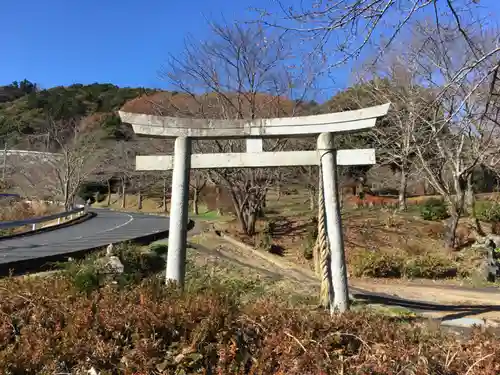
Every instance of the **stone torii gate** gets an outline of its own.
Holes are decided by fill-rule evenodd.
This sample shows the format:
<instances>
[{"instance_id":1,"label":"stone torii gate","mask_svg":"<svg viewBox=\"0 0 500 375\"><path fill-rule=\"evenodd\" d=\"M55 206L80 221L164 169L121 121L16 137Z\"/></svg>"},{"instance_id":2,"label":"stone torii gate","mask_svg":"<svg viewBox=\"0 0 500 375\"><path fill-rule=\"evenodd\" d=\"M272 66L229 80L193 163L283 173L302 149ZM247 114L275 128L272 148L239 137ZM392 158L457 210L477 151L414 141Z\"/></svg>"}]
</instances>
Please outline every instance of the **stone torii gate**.
<instances>
[{"instance_id":1,"label":"stone torii gate","mask_svg":"<svg viewBox=\"0 0 500 375\"><path fill-rule=\"evenodd\" d=\"M143 136L169 138L175 138L174 155L136 156L136 170L162 171L173 169L170 225L169 230L169 246L166 271L166 279L175 281L183 286L185 273L188 209L189 175L191 169L276 167L310 165L320 165L324 195L327 239L331 249L330 264L331 281L335 298L332 308L344 311L348 309L347 273L346 269L339 200L337 174L337 165L368 165L375 164L375 149L335 150L333 144L334 133L355 133L374 127L377 119L387 114L390 103L382 105L351 111L317 115L280 118L249 120L224 120L181 118L124 112L119 112L122 122L131 124L135 133ZM246 153L219 153L191 154L191 140L196 139L228 139L244 138L246 142ZM262 138L317 136L317 151L298 151L264 152L262 146Z\"/></svg>"}]
</instances>

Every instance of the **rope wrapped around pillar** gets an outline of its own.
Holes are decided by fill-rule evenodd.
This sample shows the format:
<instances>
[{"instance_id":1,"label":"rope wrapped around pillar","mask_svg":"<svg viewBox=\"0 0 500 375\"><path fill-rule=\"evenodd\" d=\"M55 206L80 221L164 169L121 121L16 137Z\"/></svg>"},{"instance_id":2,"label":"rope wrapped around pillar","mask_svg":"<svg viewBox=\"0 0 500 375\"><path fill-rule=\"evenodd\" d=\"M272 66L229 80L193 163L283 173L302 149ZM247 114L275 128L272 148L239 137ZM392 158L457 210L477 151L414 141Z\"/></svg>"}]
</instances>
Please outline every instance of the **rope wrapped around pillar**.
<instances>
[{"instance_id":1,"label":"rope wrapped around pillar","mask_svg":"<svg viewBox=\"0 0 500 375\"><path fill-rule=\"evenodd\" d=\"M331 285L330 266L330 249L327 237L325 213L325 206L323 186L321 169L320 167L319 176L318 201L318 235L315 248L315 269L317 274L319 273L321 282L320 295L320 305L325 308L329 308L333 301L333 286Z\"/></svg>"}]
</instances>

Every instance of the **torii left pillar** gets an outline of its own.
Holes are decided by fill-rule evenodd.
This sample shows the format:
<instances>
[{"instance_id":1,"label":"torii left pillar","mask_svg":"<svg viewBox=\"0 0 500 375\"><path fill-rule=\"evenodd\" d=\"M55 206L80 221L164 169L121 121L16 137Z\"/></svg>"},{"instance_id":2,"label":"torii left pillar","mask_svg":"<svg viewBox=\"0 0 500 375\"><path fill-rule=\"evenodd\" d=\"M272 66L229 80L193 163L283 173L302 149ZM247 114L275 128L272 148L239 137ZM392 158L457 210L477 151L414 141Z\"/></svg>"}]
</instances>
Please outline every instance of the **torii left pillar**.
<instances>
[{"instance_id":1,"label":"torii left pillar","mask_svg":"<svg viewBox=\"0 0 500 375\"><path fill-rule=\"evenodd\" d=\"M191 139L187 137L179 137L175 140L173 173L172 180L171 211L170 218L167 260L166 275L166 282L174 281L182 288L184 285L186 258L186 246L188 215L189 193L189 186L191 155Z\"/></svg>"}]
</instances>

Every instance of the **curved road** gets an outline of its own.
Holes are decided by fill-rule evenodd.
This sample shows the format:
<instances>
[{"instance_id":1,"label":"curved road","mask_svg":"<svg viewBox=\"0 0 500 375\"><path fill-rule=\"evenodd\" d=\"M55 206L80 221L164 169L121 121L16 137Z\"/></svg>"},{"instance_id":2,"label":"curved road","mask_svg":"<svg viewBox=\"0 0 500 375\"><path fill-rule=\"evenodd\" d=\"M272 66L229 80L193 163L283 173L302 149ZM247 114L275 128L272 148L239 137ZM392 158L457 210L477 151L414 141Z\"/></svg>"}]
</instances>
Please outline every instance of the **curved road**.
<instances>
[{"instance_id":1,"label":"curved road","mask_svg":"<svg viewBox=\"0 0 500 375\"><path fill-rule=\"evenodd\" d=\"M20 262L32 259L50 257L77 252L107 245L111 243L120 242L168 231L169 221L167 217L134 213L127 213L102 209L91 209L97 216L78 224L41 233L8 239L0 240L0 264Z\"/></svg>"}]
</instances>

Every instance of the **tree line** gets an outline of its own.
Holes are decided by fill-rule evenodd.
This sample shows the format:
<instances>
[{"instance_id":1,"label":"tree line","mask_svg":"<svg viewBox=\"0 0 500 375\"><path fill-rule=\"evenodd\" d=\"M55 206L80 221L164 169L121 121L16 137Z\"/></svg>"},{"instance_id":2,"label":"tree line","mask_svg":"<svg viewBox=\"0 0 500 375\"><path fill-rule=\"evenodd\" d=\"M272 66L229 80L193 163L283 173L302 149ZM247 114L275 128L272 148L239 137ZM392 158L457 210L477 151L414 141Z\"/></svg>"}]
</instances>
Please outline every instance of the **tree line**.
<instances>
[{"instance_id":1,"label":"tree line","mask_svg":"<svg viewBox=\"0 0 500 375\"><path fill-rule=\"evenodd\" d=\"M500 171L499 134L498 72L500 61L497 29L485 21L472 2L409 1L386 0L377 2L346 0L330 8L313 7L307 11L289 8L277 19L264 12L252 23L212 23L207 37L201 41L187 37L184 53L170 57L169 64L159 75L173 88L170 92L144 91L138 100L136 92L126 92L115 98L117 89L100 87L95 92L75 86L69 101L56 95L26 93L25 109L45 114L44 127L37 129L36 138L43 139L47 147L60 152L65 162L57 162L56 190L70 201L85 180L119 178L124 200L126 187L133 181L137 189L145 189L151 176L134 170L135 154L171 153L171 142L109 135L109 130L122 126L112 112L123 106L124 110L171 116L228 119L247 119L304 115L354 109L389 102L393 103L388 116L378 122L375 130L354 136L340 136L335 139L338 148L375 147L379 164L388 166L398 174L399 210L406 210L408 182L410 178L425 179L447 203L451 216L447 241L450 248L457 247L456 234L459 219L474 207L474 174L479 168L496 175ZM249 235L254 235L256 219L264 207L269 189L292 180L304 182L314 198L318 169L309 168L252 169L224 169L193 173L192 188L196 196L207 183L224 187L229 193L242 230ZM319 106L314 100L328 74L343 63L355 67L354 84ZM243 140L194 142L195 152L243 152ZM265 140L264 149L270 151L314 149L315 139ZM111 115L97 126L82 117L90 109L110 111ZM383 23L395 21L394 32L385 40L370 39ZM343 168L341 173L350 178L364 177L367 168ZM343 35L343 45L329 44L327 35ZM435 9L434 17L422 17L426 9ZM168 174L154 176L168 186ZM299 43L305 36L314 43Z\"/></svg>"}]
</instances>

